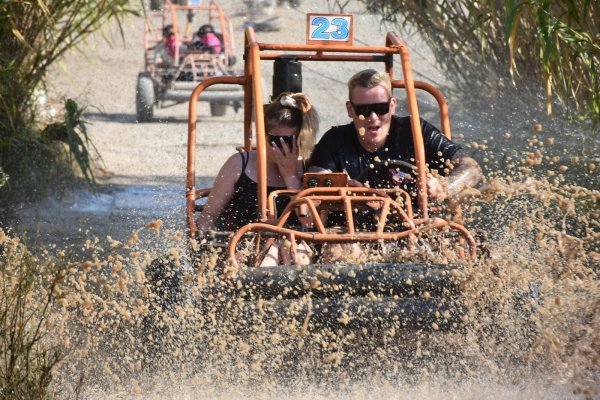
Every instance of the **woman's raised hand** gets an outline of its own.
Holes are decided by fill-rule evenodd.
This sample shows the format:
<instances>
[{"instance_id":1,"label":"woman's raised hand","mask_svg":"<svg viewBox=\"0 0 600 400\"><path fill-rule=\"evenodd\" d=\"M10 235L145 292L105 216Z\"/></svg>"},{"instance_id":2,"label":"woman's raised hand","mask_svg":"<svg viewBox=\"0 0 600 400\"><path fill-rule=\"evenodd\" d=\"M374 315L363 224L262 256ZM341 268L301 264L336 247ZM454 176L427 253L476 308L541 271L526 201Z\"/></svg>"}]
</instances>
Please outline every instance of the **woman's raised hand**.
<instances>
[{"instance_id":1,"label":"woman's raised hand","mask_svg":"<svg viewBox=\"0 0 600 400\"><path fill-rule=\"evenodd\" d=\"M298 147L297 140L293 140L291 147L285 141L280 139L279 145L271 142L271 146L275 163L281 176L284 180L297 175L299 150Z\"/></svg>"}]
</instances>

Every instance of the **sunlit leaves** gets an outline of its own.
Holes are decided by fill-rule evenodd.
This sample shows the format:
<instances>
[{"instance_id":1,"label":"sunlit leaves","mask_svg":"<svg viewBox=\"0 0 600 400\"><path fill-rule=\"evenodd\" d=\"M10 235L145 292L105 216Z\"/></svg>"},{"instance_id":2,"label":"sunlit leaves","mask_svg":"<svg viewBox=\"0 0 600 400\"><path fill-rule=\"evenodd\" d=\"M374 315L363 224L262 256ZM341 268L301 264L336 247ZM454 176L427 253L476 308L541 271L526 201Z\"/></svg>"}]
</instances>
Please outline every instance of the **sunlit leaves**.
<instances>
[{"instance_id":1,"label":"sunlit leaves","mask_svg":"<svg viewBox=\"0 0 600 400\"><path fill-rule=\"evenodd\" d=\"M451 73L467 82L473 78L470 74L482 70L481 65L485 65L487 72L494 72L500 77L508 74L516 85L535 80L546 87L549 107L554 95L571 110L600 123L600 2L588 0L532 1L513 0L476 2L436 0L432 1L388 0L361 0L371 12L381 14L384 19L398 24L414 26L423 34L432 47L437 57ZM465 68L464 63L473 64L477 68Z\"/></svg>"}]
</instances>

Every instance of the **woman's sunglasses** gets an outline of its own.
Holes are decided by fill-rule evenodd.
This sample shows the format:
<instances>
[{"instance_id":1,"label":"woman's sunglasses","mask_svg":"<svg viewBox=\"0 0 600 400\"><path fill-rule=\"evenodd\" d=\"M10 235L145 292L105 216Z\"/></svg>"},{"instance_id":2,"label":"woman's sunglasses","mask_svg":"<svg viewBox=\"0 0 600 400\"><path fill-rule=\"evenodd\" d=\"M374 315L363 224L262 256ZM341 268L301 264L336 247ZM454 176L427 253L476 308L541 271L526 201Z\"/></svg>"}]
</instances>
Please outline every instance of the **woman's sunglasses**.
<instances>
[{"instance_id":1,"label":"woman's sunglasses","mask_svg":"<svg viewBox=\"0 0 600 400\"><path fill-rule=\"evenodd\" d=\"M298 135L282 136L275 136L277 135L266 134L267 141L272 144L273 144L277 145L281 150L283 147L283 143L287 144L289 149L292 149L293 145L293 143L296 139Z\"/></svg>"},{"instance_id":2,"label":"woman's sunglasses","mask_svg":"<svg viewBox=\"0 0 600 400\"><path fill-rule=\"evenodd\" d=\"M356 115L362 115L366 117L370 116L372 112L379 116L385 115L390 112L390 106L391 98L386 102L381 103L363 104L355 104L351 102L351 104L354 110Z\"/></svg>"}]
</instances>

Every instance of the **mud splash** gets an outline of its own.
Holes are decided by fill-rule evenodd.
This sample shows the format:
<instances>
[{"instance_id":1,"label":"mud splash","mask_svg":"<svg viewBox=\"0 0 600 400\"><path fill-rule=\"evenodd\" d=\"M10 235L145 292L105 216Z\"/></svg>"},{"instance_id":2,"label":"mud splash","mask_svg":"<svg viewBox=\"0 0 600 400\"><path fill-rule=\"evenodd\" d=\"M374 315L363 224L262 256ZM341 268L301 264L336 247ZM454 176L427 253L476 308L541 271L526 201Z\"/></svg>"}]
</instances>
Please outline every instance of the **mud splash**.
<instances>
[{"instance_id":1,"label":"mud splash","mask_svg":"<svg viewBox=\"0 0 600 400\"><path fill-rule=\"evenodd\" d=\"M374 398L394 396L400 398L596 398L600 393L600 368L599 191L565 183L564 174L581 164L554 165L554 174L547 173L542 152L533 152L507 170L508 174L489 174L489 180L462 205L467 226L486 234L481 257L476 263L463 265L460 274L463 327L448 333L432 328L407 332L394 320L375 329L343 329L317 325L294 311L311 300L310 295L290 305L285 315L275 313L271 301L240 302L230 296L215 253L200 259L190 259L184 234L153 221L124 240L89 238L80 249L48 251L33 258L16 237L0 234L4 310L10 307L8 300L22 277L23 265L36 265L35 286L26 296L31 326L44 326L42 344L60 356L52 387L61 397L100 398L220 398L243 397L280 398ZM183 292L173 295L170 279L153 279L149 267L157 257L172 267ZM436 237L421 237L418 255L431 262L448 261L449 254L429 252L428 242L444 240ZM583 173L594 174L592 163L583 166Z\"/></svg>"}]
</instances>

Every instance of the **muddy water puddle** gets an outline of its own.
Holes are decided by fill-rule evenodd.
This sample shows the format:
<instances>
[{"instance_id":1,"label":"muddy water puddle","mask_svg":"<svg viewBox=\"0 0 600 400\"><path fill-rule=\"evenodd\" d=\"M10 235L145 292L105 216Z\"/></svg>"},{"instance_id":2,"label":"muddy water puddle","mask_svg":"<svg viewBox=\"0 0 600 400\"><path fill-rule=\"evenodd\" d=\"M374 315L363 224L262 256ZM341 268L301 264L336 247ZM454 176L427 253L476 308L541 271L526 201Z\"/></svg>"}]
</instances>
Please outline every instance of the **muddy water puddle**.
<instances>
[{"instance_id":1,"label":"muddy water puddle","mask_svg":"<svg viewBox=\"0 0 600 400\"><path fill-rule=\"evenodd\" d=\"M30 244L78 245L86 239L95 236L103 237L108 234L116 238L128 237L134 231L154 220L161 219L173 229L183 230L185 226L185 184L159 184L101 184L93 190L89 189L68 190L56 196L46 198L42 202L15 210L16 218L11 224L11 228L27 239ZM209 185L208 179L200 179L199 184Z\"/></svg>"},{"instance_id":2,"label":"muddy water puddle","mask_svg":"<svg viewBox=\"0 0 600 400\"><path fill-rule=\"evenodd\" d=\"M487 181L462 206L467 226L486 235L478 262L460 265L460 315L439 315L429 329L407 330L400 320L379 321L370 328L350 328L356 315L348 311L335 327L315 323L305 311L322 288L309 279L309 294L291 302L282 314L274 301L261 299L241 301L232 294L216 252L192 260L185 236L184 190L182 185L112 185L95 192L79 190L43 202L39 207L21 212L31 223L25 236L57 246L35 251L39 283L28 305L42 310L48 291L44 290L58 269L66 272L42 321L47 329L45 343L63 356L56 373L54 386L64 397L137 399L242 398L402 398L594 399L600 397L600 225L597 159L580 151L564 152L551 139L552 135L529 130L497 133L493 143L481 139L466 143L486 168ZM20 242L13 233L0 239L5 252L3 281L26 264ZM425 262L448 262L451 254L431 252L447 239L422 236L414 258ZM161 258L175 272L157 283L149 272L154 261ZM463 323L449 332L437 328L449 317L458 317ZM501 151L504 141L512 143L509 151Z\"/></svg>"},{"instance_id":3,"label":"muddy water puddle","mask_svg":"<svg viewBox=\"0 0 600 400\"><path fill-rule=\"evenodd\" d=\"M45 320L49 345L58 347L65 358L58 368L56 387L64 393L78 393L81 398L290 398L509 398L598 398L600 364L600 287L598 277L598 191L533 176L527 169L527 173L493 178L479 188L480 194L463 205L467 224L488 232L484 255L475 263L465 263L457 277L460 282L461 326L451 331L438 330L433 323L429 329L410 330L398 320L379 321L370 328L350 328L342 323L334 327L318 324L302 312L321 288L314 284L314 291L292 302L283 314L276 312L276 300L241 301L232 295L215 253L199 259L190 259L181 220L183 207L180 187L125 187L95 196L83 191L64 200L70 213L84 215L90 212L109 226L126 208L129 215L121 234L98 238L88 232L75 257L71 251L39 255L37 267L41 277L52 276L54 265L67 272ZM149 267L159 256L176 271L177 294L166 303L160 303L173 287L168 277L150 285ZM421 237L416 255L431 263L447 261L449 254L432 254L429 250L440 242L434 237ZM21 263L18 240L2 236L2 247L14 257L5 258L14 271ZM43 305L45 291L31 296ZM173 217L154 220L157 210ZM357 317L348 311L347 320Z\"/></svg>"}]
</instances>

